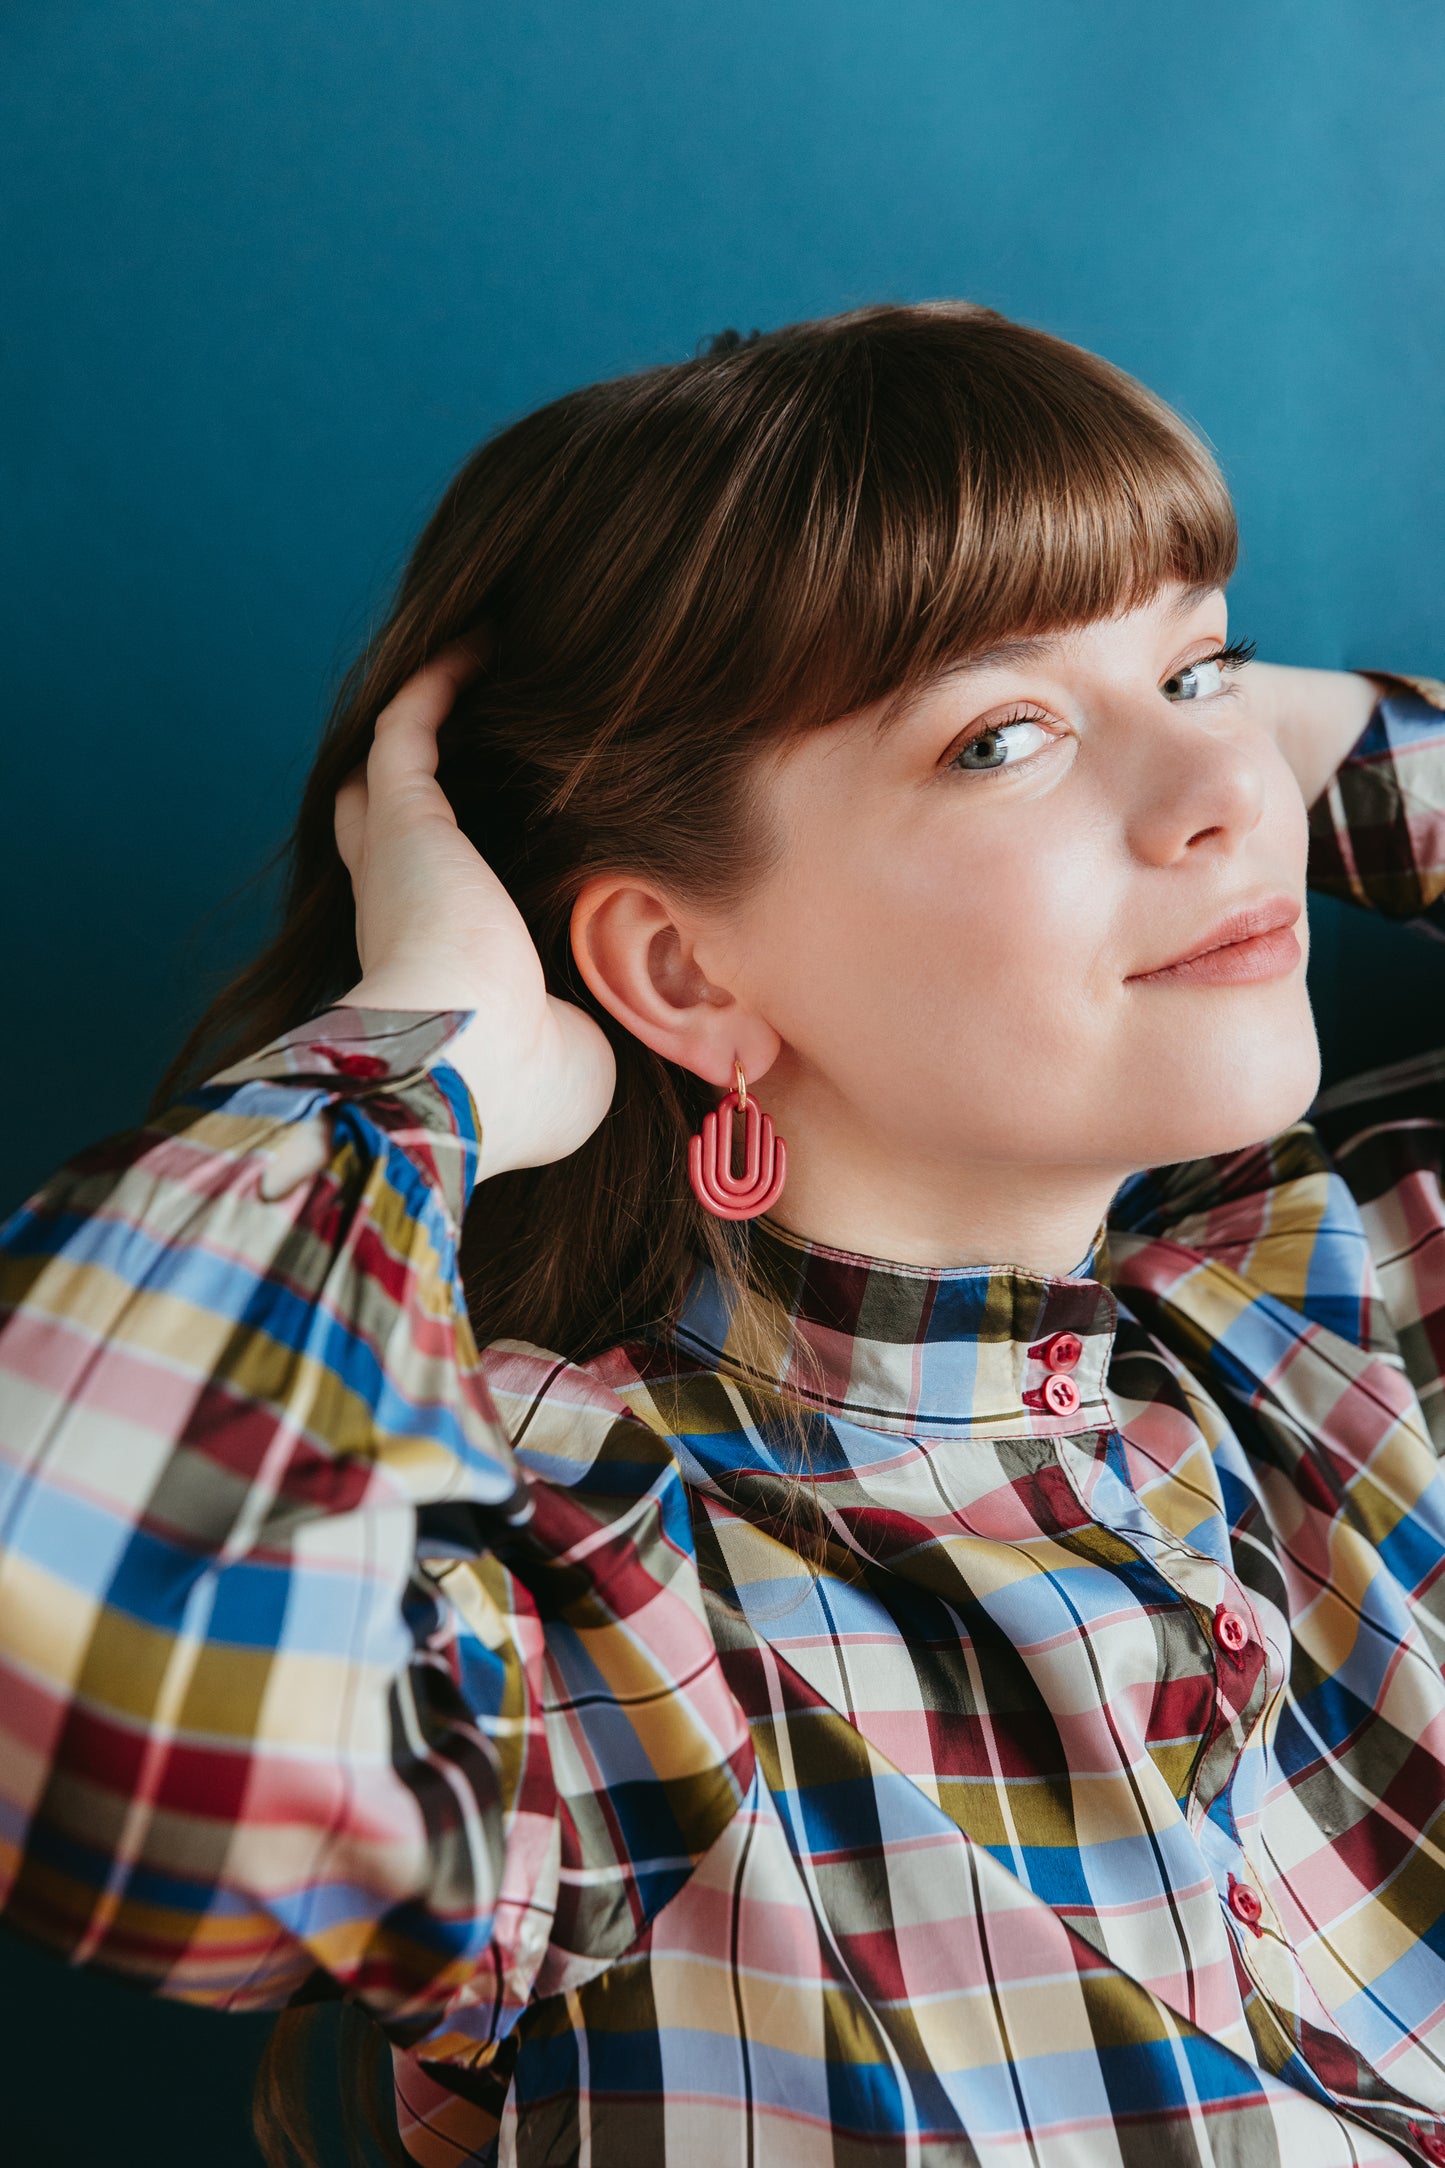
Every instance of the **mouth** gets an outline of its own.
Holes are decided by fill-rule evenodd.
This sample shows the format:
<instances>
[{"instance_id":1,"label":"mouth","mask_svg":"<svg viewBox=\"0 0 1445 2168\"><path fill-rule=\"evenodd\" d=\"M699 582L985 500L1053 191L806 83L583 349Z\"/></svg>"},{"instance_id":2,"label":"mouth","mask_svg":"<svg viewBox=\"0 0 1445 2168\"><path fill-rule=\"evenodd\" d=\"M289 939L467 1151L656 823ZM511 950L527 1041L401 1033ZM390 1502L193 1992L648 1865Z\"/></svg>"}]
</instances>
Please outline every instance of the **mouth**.
<instances>
[{"instance_id":1,"label":"mouth","mask_svg":"<svg viewBox=\"0 0 1445 2168\"><path fill-rule=\"evenodd\" d=\"M1127 976L1126 983L1199 983L1232 984L1269 980L1286 976L1299 966L1303 951L1293 928L1303 912L1301 901L1278 893L1236 909L1221 920L1202 939L1159 966Z\"/></svg>"}]
</instances>

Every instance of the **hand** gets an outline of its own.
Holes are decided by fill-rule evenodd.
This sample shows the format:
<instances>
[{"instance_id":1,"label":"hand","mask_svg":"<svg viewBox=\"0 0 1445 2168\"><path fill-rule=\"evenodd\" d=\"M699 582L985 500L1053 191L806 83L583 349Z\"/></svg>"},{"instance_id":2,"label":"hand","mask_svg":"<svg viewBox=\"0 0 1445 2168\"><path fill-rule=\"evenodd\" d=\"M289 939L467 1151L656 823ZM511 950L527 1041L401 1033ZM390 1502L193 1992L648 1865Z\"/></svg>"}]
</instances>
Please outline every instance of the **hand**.
<instances>
[{"instance_id":1,"label":"hand","mask_svg":"<svg viewBox=\"0 0 1445 2168\"><path fill-rule=\"evenodd\" d=\"M482 1133L480 1177L559 1160L578 1148L602 1121L617 1080L611 1046L596 1021L575 1005L547 994L539 956L519 912L500 881L461 831L436 777L438 728L479 659L460 643L441 653L407 682L378 718L369 758L336 793L335 830L338 848L351 876L362 979L342 998L348 1006L414 1010L472 1009L477 1015L448 1048L446 1057L464 1077L477 1105Z\"/></svg>"},{"instance_id":2,"label":"hand","mask_svg":"<svg viewBox=\"0 0 1445 2168\"><path fill-rule=\"evenodd\" d=\"M1377 681L1358 673L1251 662L1240 674L1239 687L1250 707L1275 738L1299 784L1307 805L1314 805L1360 737L1384 688Z\"/></svg>"}]
</instances>

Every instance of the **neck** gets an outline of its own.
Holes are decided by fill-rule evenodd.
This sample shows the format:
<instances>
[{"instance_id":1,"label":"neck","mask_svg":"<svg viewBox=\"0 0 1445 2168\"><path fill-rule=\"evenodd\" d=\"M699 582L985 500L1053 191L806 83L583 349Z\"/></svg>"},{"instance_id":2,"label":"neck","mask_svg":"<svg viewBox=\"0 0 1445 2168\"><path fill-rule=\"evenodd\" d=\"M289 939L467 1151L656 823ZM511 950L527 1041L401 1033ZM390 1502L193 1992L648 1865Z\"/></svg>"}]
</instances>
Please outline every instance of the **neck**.
<instances>
[{"instance_id":1,"label":"neck","mask_svg":"<svg viewBox=\"0 0 1445 2168\"><path fill-rule=\"evenodd\" d=\"M760 1097L789 1145L789 1169L783 1195L767 1216L773 1223L810 1243L928 1269L1004 1265L1051 1277L1069 1276L1088 1257L1111 1198L1130 1170L981 1161L957 1157L921 1160L886 1139L864 1139L849 1125L812 1106L806 1123L796 1102L788 1113L762 1086Z\"/></svg>"}]
</instances>

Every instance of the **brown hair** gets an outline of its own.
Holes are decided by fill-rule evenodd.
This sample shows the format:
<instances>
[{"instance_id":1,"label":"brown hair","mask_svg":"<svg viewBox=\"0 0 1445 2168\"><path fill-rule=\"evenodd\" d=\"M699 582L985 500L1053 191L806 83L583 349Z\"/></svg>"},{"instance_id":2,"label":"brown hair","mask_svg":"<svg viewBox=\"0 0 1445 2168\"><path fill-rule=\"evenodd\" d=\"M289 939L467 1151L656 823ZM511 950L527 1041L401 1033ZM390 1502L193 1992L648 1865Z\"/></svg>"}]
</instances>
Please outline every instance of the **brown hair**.
<instances>
[{"instance_id":1,"label":"brown hair","mask_svg":"<svg viewBox=\"0 0 1445 2168\"><path fill-rule=\"evenodd\" d=\"M640 871L696 901L726 902L765 864L773 833L753 787L759 750L914 685L971 651L1009 636L1098 619L1145 599L1165 580L1223 586L1236 560L1235 520L1223 480L1201 441L1157 398L1101 358L981 307L953 302L868 308L742 340L729 333L698 358L578 390L509 426L468 460L420 538L391 614L344 682L307 786L291 843L284 923L272 943L215 1001L162 1080L153 1104L319 1012L358 978L351 890L332 837L333 794L367 751L377 713L424 660L462 633L486 625L492 657L442 728L439 776L462 825L514 896L540 951L549 987L598 1018L618 1057L615 1101L596 1133L563 1163L496 1177L463 1228L462 1269L478 1343L517 1337L581 1361L670 1313L699 1254L736 1293L735 1329L773 1346L787 1325L734 1228L699 1209L686 1179L686 1141L717 1094L631 1037L590 994L570 954L569 913L584 879L598 870Z\"/></svg>"},{"instance_id":2,"label":"brown hair","mask_svg":"<svg viewBox=\"0 0 1445 2168\"><path fill-rule=\"evenodd\" d=\"M439 776L461 824L514 896L539 948L550 990L584 1006L609 1034L619 1071L612 1109L585 1146L560 1164L496 1177L465 1227L461 1259L477 1341L518 1337L582 1361L671 1310L693 1254L746 1277L746 1244L696 1205L685 1176L685 1144L716 1092L638 1042L601 1007L575 968L569 941L570 908L585 878L601 869L642 871L695 900L721 901L744 888L771 846L771 828L748 783L761 746L915 685L965 653L1007 637L1095 619L1142 600L1167 579L1224 585L1237 553L1234 516L1222 478L1202 443L1152 394L1099 357L976 305L870 307L741 341L728 334L702 357L580 389L525 417L482 446L456 477L416 546L393 611L343 682L290 838L284 922L274 941L214 1001L156 1088L156 1112L192 1077L213 1071L321 1011L359 977L350 886L332 836L334 792L366 754L378 711L428 656L485 622L494 653L442 729Z\"/></svg>"}]
</instances>

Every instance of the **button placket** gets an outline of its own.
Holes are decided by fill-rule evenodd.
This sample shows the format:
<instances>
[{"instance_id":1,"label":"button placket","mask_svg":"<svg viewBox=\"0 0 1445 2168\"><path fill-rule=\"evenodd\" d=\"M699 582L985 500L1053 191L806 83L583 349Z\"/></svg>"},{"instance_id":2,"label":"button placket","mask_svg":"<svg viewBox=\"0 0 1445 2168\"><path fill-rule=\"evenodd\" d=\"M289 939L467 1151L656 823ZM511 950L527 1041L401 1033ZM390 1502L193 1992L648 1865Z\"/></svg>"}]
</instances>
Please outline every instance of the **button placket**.
<instances>
[{"instance_id":1,"label":"button placket","mask_svg":"<svg viewBox=\"0 0 1445 2168\"><path fill-rule=\"evenodd\" d=\"M1044 1346L1043 1359L1050 1372L1065 1372L1075 1369L1082 1357L1083 1345L1078 1335L1067 1331L1054 1334Z\"/></svg>"},{"instance_id":2,"label":"button placket","mask_svg":"<svg viewBox=\"0 0 1445 2168\"><path fill-rule=\"evenodd\" d=\"M1076 1413L1081 1405L1081 1396L1077 1386L1072 1378L1060 1372L1054 1372L1046 1379L1042 1389L1042 1398L1045 1406L1055 1415L1066 1416Z\"/></svg>"},{"instance_id":3,"label":"button placket","mask_svg":"<svg viewBox=\"0 0 1445 2168\"><path fill-rule=\"evenodd\" d=\"M1219 1586L1231 1586L1222 1574L1216 1578L1214 1609L1197 1620L1214 1649L1215 1714L1189 1785L1191 1812L1206 1812L1231 1786L1249 1740L1264 1709L1269 1694L1268 1645L1251 1614L1218 1597Z\"/></svg>"},{"instance_id":4,"label":"button placket","mask_svg":"<svg viewBox=\"0 0 1445 2168\"><path fill-rule=\"evenodd\" d=\"M1215 1669L1216 1696L1221 1715L1221 1730L1233 1727L1240 1732L1241 1745L1250 1723L1249 1710L1268 1689L1267 1647L1252 1618L1228 1602L1219 1601L1210 1620L1216 1654Z\"/></svg>"},{"instance_id":5,"label":"button placket","mask_svg":"<svg viewBox=\"0 0 1445 2168\"><path fill-rule=\"evenodd\" d=\"M1263 1904L1256 1892L1230 1872L1227 1882L1227 1903L1234 1916L1255 1936L1263 1935Z\"/></svg>"},{"instance_id":6,"label":"button placket","mask_svg":"<svg viewBox=\"0 0 1445 2168\"><path fill-rule=\"evenodd\" d=\"M1030 1347L1029 1355L1043 1364L1046 1374L1041 1385L1024 1391L1023 1398L1025 1405L1055 1416L1066 1418L1077 1413L1082 1405L1082 1395L1072 1372L1078 1367L1084 1352L1083 1340L1076 1332L1064 1330L1052 1334L1045 1340Z\"/></svg>"},{"instance_id":7,"label":"button placket","mask_svg":"<svg viewBox=\"0 0 1445 2168\"><path fill-rule=\"evenodd\" d=\"M1231 1658L1238 1660L1248 1648L1251 1638L1249 1625L1241 1613L1221 1601L1215 1612L1213 1622L1215 1642Z\"/></svg>"}]
</instances>

